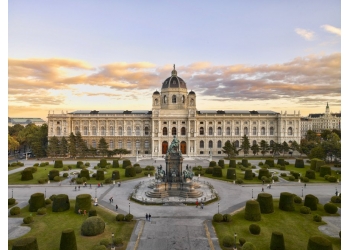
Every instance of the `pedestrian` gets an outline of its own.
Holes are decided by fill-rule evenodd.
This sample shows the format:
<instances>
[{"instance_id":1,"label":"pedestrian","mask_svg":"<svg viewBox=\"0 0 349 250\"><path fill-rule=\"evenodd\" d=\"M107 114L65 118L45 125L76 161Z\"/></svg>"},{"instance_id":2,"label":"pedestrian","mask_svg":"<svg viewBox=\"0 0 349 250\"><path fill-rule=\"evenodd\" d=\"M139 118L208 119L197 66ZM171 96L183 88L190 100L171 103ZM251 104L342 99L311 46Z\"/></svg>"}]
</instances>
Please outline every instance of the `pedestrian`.
<instances>
[{"instance_id":1,"label":"pedestrian","mask_svg":"<svg viewBox=\"0 0 349 250\"><path fill-rule=\"evenodd\" d=\"M148 216L150 222L151 219L151 215L150 212Z\"/></svg>"},{"instance_id":2,"label":"pedestrian","mask_svg":"<svg viewBox=\"0 0 349 250\"><path fill-rule=\"evenodd\" d=\"M196 208L197 208L199 204L197 199L196 204Z\"/></svg>"},{"instance_id":3,"label":"pedestrian","mask_svg":"<svg viewBox=\"0 0 349 250\"><path fill-rule=\"evenodd\" d=\"M146 213L146 219L148 222L148 213Z\"/></svg>"},{"instance_id":4,"label":"pedestrian","mask_svg":"<svg viewBox=\"0 0 349 250\"><path fill-rule=\"evenodd\" d=\"M264 192L264 188L262 186L262 192Z\"/></svg>"},{"instance_id":5,"label":"pedestrian","mask_svg":"<svg viewBox=\"0 0 349 250\"><path fill-rule=\"evenodd\" d=\"M109 200L111 204L111 200L112 198L109 199Z\"/></svg>"},{"instance_id":6,"label":"pedestrian","mask_svg":"<svg viewBox=\"0 0 349 250\"><path fill-rule=\"evenodd\" d=\"M80 191L80 186L78 186L78 190Z\"/></svg>"},{"instance_id":7,"label":"pedestrian","mask_svg":"<svg viewBox=\"0 0 349 250\"><path fill-rule=\"evenodd\" d=\"M115 209L116 207L116 211L118 209L118 205L116 203Z\"/></svg>"},{"instance_id":8,"label":"pedestrian","mask_svg":"<svg viewBox=\"0 0 349 250\"><path fill-rule=\"evenodd\" d=\"M76 192L77 188L75 185L75 190Z\"/></svg>"},{"instance_id":9,"label":"pedestrian","mask_svg":"<svg viewBox=\"0 0 349 250\"><path fill-rule=\"evenodd\" d=\"M306 188L306 183L304 183L304 188Z\"/></svg>"},{"instance_id":10,"label":"pedestrian","mask_svg":"<svg viewBox=\"0 0 349 250\"><path fill-rule=\"evenodd\" d=\"M201 203L201 209L203 209L204 205L205 204Z\"/></svg>"},{"instance_id":11,"label":"pedestrian","mask_svg":"<svg viewBox=\"0 0 349 250\"><path fill-rule=\"evenodd\" d=\"M336 189L335 195L338 196L338 191Z\"/></svg>"},{"instance_id":12,"label":"pedestrian","mask_svg":"<svg viewBox=\"0 0 349 250\"><path fill-rule=\"evenodd\" d=\"M113 204L113 198L112 196L111 201Z\"/></svg>"},{"instance_id":13,"label":"pedestrian","mask_svg":"<svg viewBox=\"0 0 349 250\"><path fill-rule=\"evenodd\" d=\"M86 210L84 210L84 215L83 213L84 217L86 214Z\"/></svg>"}]
</instances>

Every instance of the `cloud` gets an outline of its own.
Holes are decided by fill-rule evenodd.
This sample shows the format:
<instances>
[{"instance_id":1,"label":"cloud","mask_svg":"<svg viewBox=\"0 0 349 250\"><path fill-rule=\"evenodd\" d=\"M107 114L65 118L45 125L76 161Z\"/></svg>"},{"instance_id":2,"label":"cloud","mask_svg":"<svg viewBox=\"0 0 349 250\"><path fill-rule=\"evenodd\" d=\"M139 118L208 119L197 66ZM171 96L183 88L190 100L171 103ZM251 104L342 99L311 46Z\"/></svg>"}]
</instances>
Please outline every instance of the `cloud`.
<instances>
[{"instance_id":1,"label":"cloud","mask_svg":"<svg viewBox=\"0 0 349 250\"><path fill-rule=\"evenodd\" d=\"M305 39L309 41L312 40L313 40L314 36L314 32L299 28L296 28L295 31L296 33Z\"/></svg>"},{"instance_id":2,"label":"cloud","mask_svg":"<svg viewBox=\"0 0 349 250\"><path fill-rule=\"evenodd\" d=\"M330 33L337 34L335 35L341 36L341 29L330 25L322 25L321 28L322 28L326 31Z\"/></svg>"}]
</instances>

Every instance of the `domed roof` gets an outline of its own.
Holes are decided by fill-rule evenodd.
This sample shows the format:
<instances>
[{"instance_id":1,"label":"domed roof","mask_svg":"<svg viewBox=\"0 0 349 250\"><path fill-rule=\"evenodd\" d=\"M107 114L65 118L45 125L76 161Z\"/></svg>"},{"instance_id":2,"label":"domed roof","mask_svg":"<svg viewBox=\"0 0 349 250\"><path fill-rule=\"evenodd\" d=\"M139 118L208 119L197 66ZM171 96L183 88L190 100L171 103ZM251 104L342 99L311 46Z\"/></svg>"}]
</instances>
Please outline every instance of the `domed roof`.
<instances>
[{"instance_id":1,"label":"domed roof","mask_svg":"<svg viewBox=\"0 0 349 250\"><path fill-rule=\"evenodd\" d=\"M157 90L152 94L160 94Z\"/></svg>"},{"instance_id":2,"label":"domed roof","mask_svg":"<svg viewBox=\"0 0 349 250\"><path fill-rule=\"evenodd\" d=\"M163 83L162 85L162 89L175 88L183 88L187 89L186 84L183 79L177 76L177 71L175 70L175 66L174 64L174 68L171 73L171 77L167 78Z\"/></svg>"},{"instance_id":3,"label":"domed roof","mask_svg":"<svg viewBox=\"0 0 349 250\"><path fill-rule=\"evenodd\" d=\"M194 94L195 96L195 92L191 90L189 93L190 94Z\"/></svg>"}]
</instances>

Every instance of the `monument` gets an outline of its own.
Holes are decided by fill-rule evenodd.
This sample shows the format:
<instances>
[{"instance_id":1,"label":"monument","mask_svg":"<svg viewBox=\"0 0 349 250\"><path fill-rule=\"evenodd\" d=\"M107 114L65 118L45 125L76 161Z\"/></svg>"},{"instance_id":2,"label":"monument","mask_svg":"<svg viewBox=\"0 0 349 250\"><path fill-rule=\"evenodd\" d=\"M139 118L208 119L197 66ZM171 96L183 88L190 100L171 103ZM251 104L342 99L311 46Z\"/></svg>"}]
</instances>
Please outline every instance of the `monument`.
<instances>
[{"instance_id":1,"label":"monument","mask_svg":"<svg viewBox=\"0 0 349 250\"><path fill-rule=\"evenodd\" d=\"M182 168L183 158L180 150L179 149L179 140L178 140L175 135L174 138L170 145L168 149L165 157L166 169L166 177L165 181L168 182L183 182L183 177Z\"/></svg>"}]
</instances>

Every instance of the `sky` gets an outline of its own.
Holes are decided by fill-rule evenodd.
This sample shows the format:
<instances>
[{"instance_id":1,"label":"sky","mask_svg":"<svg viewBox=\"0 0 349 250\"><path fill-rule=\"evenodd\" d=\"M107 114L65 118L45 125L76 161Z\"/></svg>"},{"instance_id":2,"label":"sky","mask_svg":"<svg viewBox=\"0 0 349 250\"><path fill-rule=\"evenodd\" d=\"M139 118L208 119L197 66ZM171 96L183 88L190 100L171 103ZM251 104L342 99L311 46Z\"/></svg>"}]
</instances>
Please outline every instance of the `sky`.
<instances>
[{"instance_id":1,"label":"sky","mask_svg":"<svg viewBox=\"0 0 349 250\"><path fill-rule=\"evenodd\" d=\"M156 90L161 91L161 83L170 76L174 63L179 76L187 83L188 92L192 89L197 95L197 110L272 110L278 112L285 111L291 113L300 111L302 116L307 116L311 113L324 113L328 101L331 112L341 112L341 1L306 1L302 0L286 1L275 0L261 1L131 1L92 1L88 0L78 1L10 0L8 4L8 117L39 117L45 120L49 112L59 113L80 110L151 110L152 93Z\"/></svg>"}]
</instances>

